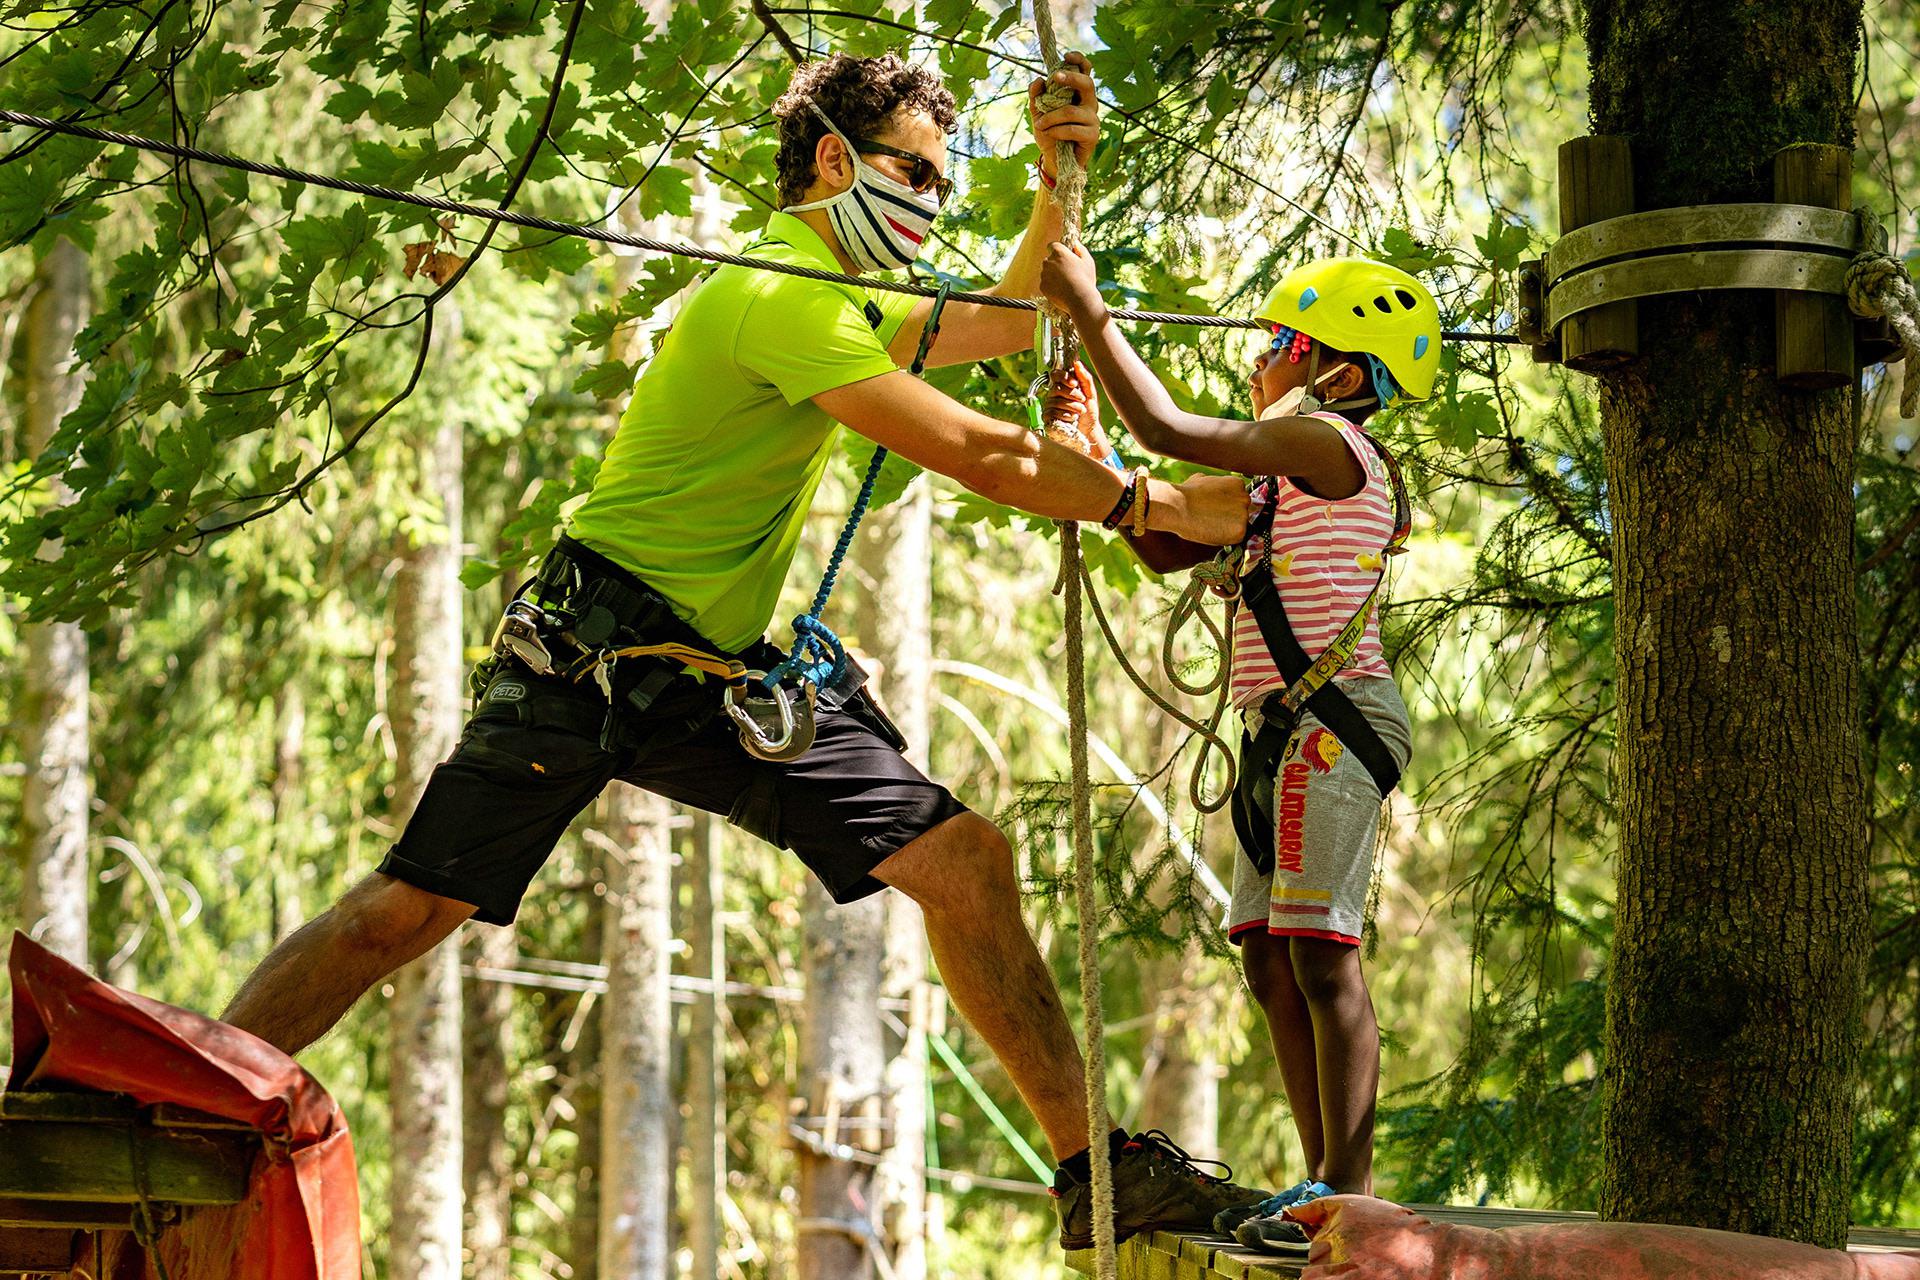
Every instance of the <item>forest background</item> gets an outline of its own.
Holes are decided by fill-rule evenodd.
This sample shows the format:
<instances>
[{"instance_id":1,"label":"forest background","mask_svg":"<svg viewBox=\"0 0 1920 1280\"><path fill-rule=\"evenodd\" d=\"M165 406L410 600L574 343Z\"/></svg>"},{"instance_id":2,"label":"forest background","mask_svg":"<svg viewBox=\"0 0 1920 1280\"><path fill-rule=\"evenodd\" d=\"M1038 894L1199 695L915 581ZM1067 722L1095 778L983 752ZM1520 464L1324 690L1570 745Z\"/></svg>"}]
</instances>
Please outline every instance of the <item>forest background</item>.
<instances>
[{"instance_id":1,"label":"forest background","mask_svg":"<svg viewBox=\"0 0 1920 1280\"><path fill-rule=\"evenodd\" d=\"M14 129L0 136L0 460L5 462L0 809L19 856L0 861L0 922L39 931L117 984L213 1013L268 947L377 862L445 738L421 727L416 667L444 693L591 475L635 373L699 265L462 220ZM1053 1213L1018 1145L1039 1137L980 1045L944 1010L902 911L828 909L795 860L728 830L617 796L575 825L508 932L471 927L434 970L387 985L302 1060L346 1107L360 1153L367 1253L375 1274L434 1275L431 1224L395 1223L426 1203L466 1202L465 1269L480 1276L614 1274L603 1206L627 1174L602 1125L659 1026L667 1092L641 1128L682 1154L659 1234L691 1275L706 1231L727 1275L822 1274L794 1225L841 1162L817 1151L827 1079L878 1070L888 1124L834 1135L903 1158L876 1130L917 1118L909 1163L947 1172L871 1210L900 1275L1025 1276L1047 1260ZM1413 551L1396 565L1387 641L1415 718L1415 760L1384 837L1367 954L1385 1040L1379 1191L1395 1198L1593 1207L1614 877L1611 539L1593 383L1500 347L1459 346L1433 403L1381 422L1418 491ZM947 0L818 8L481 0L437 9L380 3L226 5L2 5L0 105L468 200L731 248L743 245L773 199L770 109L797 57L898 48L940 66L963 109L952 169L964 192L926 255L923 277L990 282L1027 217L1033 156L1023 106L1034 40L1019 10ZM1114 293L1153 308L1243 314L1286 266L1314 253L1369 252L1427 274L1457 328L1510 328L1515 268L1552 238L1554 147L1587 131L1586 56L1572 6L1116 2L1062 10L1108 101L1086 233ZM1055 530L895 467L835 609L943 781L1016 834L1038 933L1073 1006L1075 918L1057 877L1065 862ZM1185 847L1226 877L1232 833L1186 796L1194 746L1095 651L1092 731L1114 754L1099 771L1105 956L1115 1115L1235 1164L1244 1179L1293 1182L1298 1161L1270 1052ZM1873 875L1873 949L1853 1177L1856 1221L1920 1220L1920 891L1914 872L1920 486L1889 378L1869 372L1858 463L1856 544ZM1855 194L1913 246L1920 5L1867 5ZM1238 414L1248 335L1160 326L1135 335L1184 404ZM716 920L733 991L719 1012L726 1198L716 1223L699 1222L706 938ZM1088 538L1101 597L1136 668L1154 671L1171 593L1107 540ZM804 605L866 460L856 447L823 489L782 617ZM939 385L1001 416L1021 416L1031 357L949 371ZM678 1004L605 1022L635 967L668 963L649 908L671 912ZM873 991L853 1049L823 1037L871 977ZM455 1147L414 1124L432 1099L454 1110ZM395 1089L392 1044L406 1044L416 1080ZM455 564L468 590L433 630ZM1189 678L1216 658L1193 640L1181 649Z\"/></svg>"}]
</instances>

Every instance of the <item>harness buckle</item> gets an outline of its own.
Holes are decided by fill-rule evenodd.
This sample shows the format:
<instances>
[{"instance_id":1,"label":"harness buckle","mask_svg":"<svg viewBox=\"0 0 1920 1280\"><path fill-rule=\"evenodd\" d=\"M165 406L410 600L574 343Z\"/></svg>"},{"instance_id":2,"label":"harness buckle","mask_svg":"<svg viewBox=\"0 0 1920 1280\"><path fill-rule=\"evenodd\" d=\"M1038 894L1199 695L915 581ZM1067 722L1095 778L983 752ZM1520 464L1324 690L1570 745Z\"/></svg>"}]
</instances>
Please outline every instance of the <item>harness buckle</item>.
<instances>
[{"instance_id":1,"label":"harness buckle","mask_svg":"<svg viewBox=\"0 0 1920 1280\"><path fill-rule=\"evenodd\" d=\"M742 748L757 758L776 763L788 762L800 757L811 747L815 734L814 708L815 692L813 685L803 682L796 694L781 683L767 683L765 671L751 670L743 683L729 687L724 708L737 729ZM756 687L768 690L764 697L751 692Z\"/></svg>"}]
</instances>

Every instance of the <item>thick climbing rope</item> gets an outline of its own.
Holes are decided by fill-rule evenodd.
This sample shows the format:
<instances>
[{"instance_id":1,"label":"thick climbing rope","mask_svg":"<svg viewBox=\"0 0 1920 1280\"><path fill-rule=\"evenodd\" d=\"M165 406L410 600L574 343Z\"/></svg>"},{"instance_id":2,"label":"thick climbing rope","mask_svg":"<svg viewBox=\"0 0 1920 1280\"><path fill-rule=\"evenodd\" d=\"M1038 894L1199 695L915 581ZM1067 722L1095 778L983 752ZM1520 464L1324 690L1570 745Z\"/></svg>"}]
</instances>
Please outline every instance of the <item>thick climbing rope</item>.
<instances>
[{"instance_id":1,"label":"thick climbing rope","mask_svg":"<svg viewBox=\"0 0 1920 1280\"><path fill-rule=\"evenodd\" d=\"M1106 1106L1103 999L1100 964L1100 920L1096 896L1085 680L1085 642L1083 630L1083 569L1077 521L1063 521L1059 526L1062 559L1058 584L1063 594L1069 728L1072 841L1076 906L1079 928L1080 983L1086 1043L1085 1068L1095 1280L1118 1280L1113 1209L1112 1167L1108 1158L1110 1123ZM1079 244L1086 180L1073 143L1063 142L1057 147L1055 198L1061 209L1064 241L1070 245ZM1077 349L1077 337L1067 315L1048 304L1048 369L1055 377L1068 373ZM1033 0L1033 15L1041 62L1050 75L1064 66L1057 46L1049 0ZM1075 94L1063 86L1049 85L1037 104L1042 114L1075 102Z\"/></svg>"},{"instance_id":2,"label":"thick climbing rope","mask_svg":"<svg viewBox=\"0 0 1920 1280\"><path fill-rule=\"evenodd\" d=\"M1851 312L1862 317L1887 319L1901 342L1905 363L1899 408L1902 418L1920 417L1920 294L1903 261L1889 254L1875 251L1857 255L1845 276L1846 297Z\"/></svg>"},{"instance_id":3,"label":"thick climbing rope","mask_svg":"<svg viewBox=\"0 0 1920 1280\"><path fill-rule=\"evenodd\" d=\"M1199 813L1214 813L1224 807L1234 792L1238 766L1235 748L1218 729L1227 707L1227 640L1221 628L1203 608L1207 591L1203 580L1195 579L1181 595L1170 613L1162 643L1163 670L1178 690L1192 697L1217 696L1212 712L1203 720L1191 716L1162 694L1131 664L1099 599L1091 574L1081 557L1079 570L1094 617L1113 655L1131 683L1159 709L1201 739L1202 745L1189 776L1189 801ZM1202 684L1190 684L1182 675L1172 647L1189 619L1198 616L1217 646L1221 661L1214 675ZM1220 789L1210 794L1206 787L1206 771L1215 753L1224 761L1225 775Z\"/></svg>"},{"instance_id":4,"label":"thick climbing rope","mask_svg":"<svg viewBox=\"0 0 1920 1280\"><path fill-rule=\"evenodd\" d=\"M190 146L0 109L0 133L7 126L23 126L293 182L441 212L513 225L655 253L921 297L935 298L941 290L930 286L747 257L686 243L664 241L603 228L566 222L513 210L472 204L273 164ZM1112 309L1114 319L1130 323L1249 330L1265 328L1255 320L1188 313ZM1004 297L997 294L952 290L951 301L1035 313L1041 306L1032 299ZM1444 339L1519 346L1524 340L1515 334L1446 331Z\"/></svg>"}]
</instances>

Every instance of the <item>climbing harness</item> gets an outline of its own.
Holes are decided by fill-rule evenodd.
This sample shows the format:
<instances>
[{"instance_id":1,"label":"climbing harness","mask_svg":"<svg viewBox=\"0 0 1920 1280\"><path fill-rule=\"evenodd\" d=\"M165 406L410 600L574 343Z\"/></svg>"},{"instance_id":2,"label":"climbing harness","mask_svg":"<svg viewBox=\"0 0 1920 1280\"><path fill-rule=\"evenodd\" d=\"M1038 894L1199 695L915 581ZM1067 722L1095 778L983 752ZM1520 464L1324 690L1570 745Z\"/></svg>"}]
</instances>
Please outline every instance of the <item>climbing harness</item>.
<instances>
[{"instance_id":1,"label":"climbing harness","mask_svg":"<svg viewBox=\"0 0 1920 1280\"><path fill-rule=\"evenodd\" d=\"M710 676L723 693L673 699L675 716L648 726L644 742L658 744L675 731L683 736L698 729L726 701L739 696L748 681L748 669L738 658L719 652L673 611L669 603L626 569L564 534L536 573L506 607L492 637L489 654L473 670L469 682L476 701L494 697L508 659L535 675L575 684L591 680L607 703L597 726L602 749L642 745L637 716L657 708L664 694L690 670L703 680ZM539 704L541 714L557 716L582 733L595 729L571 700L546 698L539 690L525 690L512 699L524 707ZM637 678L621 678L621 663L641 663Z\"/></svg>"},{"instance_id":2,"label":"climbing harness","mask_svg":"<svg viewBox=\"0 0 1920 1280\"><path fill-rule=\"evenodd\" d=\"M1367 769L1384 798L1397 787L1401 770L1378 732L1333 680L1350 663L1384 592L1388 559L1404 551L1411 528L1410 499L1398 464L1390 450L1369 433L1361 433L1385 465L1394 497L1394 527L1378 558L1379 567L1373 588L1319 657L1310 658L1292 629L1271 572L1271 530L1277 504L1277 476L1262 481L1268 496L1241 547L1259 546L1251 567L1239 572L1238 598L1227 603L1229 634L1233 609L1241 604L1250 610L1286 684L1245 713L1239 773L1232 795L1232 817L1237 835L1257 870L1270 872L1275 856L1271 801L1274 769L1305 712L1310 710Z\"/></svg>"},{"instance_id":3,"label":"climbing harness","mask_svg":"<svg viewBox=\"0 0 1920 1280\"><path fill-rule=\"evenodd\" d=\"M793 620L794 641L786 657L769 670L748 672L741 686L730 686L725 710L738 729L742 746L751 754L777 763L796 759L811 746L815 733L814 708L823 693L830 693L835 707L858 694L867 675L848 655L839 637L821 617L831 596L838 575L871 500L889 450L876 446L855 500L827 564L808 611ZM952 284L944 280L937 290L909 372L919 377L937 336ZM876 313L869 311L869 322L878 324Z\"/></svg>"},{"instance_id":4,"label":"climbing harness","mask_svg":"<svg viewBox=\"0 0 1920 1280\"><path fill-rule=\"evenodd\" d=\"M877 446L809 609L793 621L794 642L784 658L765 669L749 668L736 656L720 653L674 613L665 600L626 570L564 535L534 580L504 610L485 660L472 675L475 698L487 696L501 661L512 658L536 675L553 676L577 684L590 677L608 702L601 738L603 748L616 745L622 713L644 713L676 678L688 670L717 679L723 691L718 704L733 725L745 751L776 764L800 758L814 742L816 703L838 709L859 695L867 678L823 616L843 563L868 507L889 451ZM910 369L916 376L923 372L953 287L945 281L937 290ZM638 681L616 698L616 671L622 660L656 660ZM883 317L870 306L866 318L877 327Z\"/></svg>"}]
</instances>

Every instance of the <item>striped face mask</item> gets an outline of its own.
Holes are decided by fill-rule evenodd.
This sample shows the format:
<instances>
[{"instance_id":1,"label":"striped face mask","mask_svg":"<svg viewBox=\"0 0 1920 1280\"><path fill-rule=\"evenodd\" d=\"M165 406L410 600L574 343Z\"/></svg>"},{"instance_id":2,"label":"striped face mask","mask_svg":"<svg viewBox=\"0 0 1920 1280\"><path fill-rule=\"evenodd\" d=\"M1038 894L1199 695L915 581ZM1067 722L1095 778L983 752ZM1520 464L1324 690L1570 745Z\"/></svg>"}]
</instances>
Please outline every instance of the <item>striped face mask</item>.
<instances>
[{"instance_id":1,"label":"striped face mask","mask_svg":"<svg viewBox=\"0 0 1920 1280\"><path fill-rule=\"evenodd\" d=\"M856 167L855 182L844 192L813 202L788 207L788 213L824 208L843 249L860 269L881 271L905 267L916 261L926 235L940 208L934 195L923 195L867 164L848 139L816 105L809 103L809 107L845 146Z\"/></svg>"}]
</instances>

